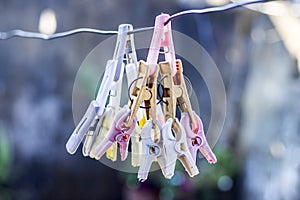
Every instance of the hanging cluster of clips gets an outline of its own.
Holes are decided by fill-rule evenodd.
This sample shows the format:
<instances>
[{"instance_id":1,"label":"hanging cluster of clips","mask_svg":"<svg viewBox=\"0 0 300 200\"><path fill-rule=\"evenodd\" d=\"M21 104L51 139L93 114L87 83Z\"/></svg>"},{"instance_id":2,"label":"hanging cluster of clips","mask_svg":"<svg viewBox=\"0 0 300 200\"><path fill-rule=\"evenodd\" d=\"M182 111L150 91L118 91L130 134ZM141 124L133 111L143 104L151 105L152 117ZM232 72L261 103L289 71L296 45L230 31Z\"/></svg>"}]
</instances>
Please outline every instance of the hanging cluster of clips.
<instances>
[{"instance_id":1,"label":"hanging cluster of clips","mask_svg":"<svg viewBox=\"0 0 300 200\"><path fill-rule=\"evenodd\" d=\"M123 24L119 26L116 46L113 59L108 61L103 79L96 98L90 104L85 114L72 134L66 145L67 150L70 154L74 154L82 141L83 145L82 154L98 160L106 153L106 158L116 161L117 157L118 143L122 162L127 158L129 142L131 141L132 161L132 166L139 166L138 177L140 181L146 181L152 163L157 161L165 178L169 179L173 177L177 158L181 163L191 178L199 173L196 163L196 157L198 150L202 153L209 163L216 163L217 159L208 144L203 130L203 126L200 118L192 109L184 79L182 62L175 58L175 54L172 36L171 22L164 24L171 17L167 14L161 14L156 17L153 36L146 61L138 61L135 50L133 34L127 34L134 29L131 24ZM121 88L124 71L126 71L130 95L128 104L120 108ZM158 99L157 83L159 72L163 93L160 101ZM158 63L159 52L164 48L165 61ZM181 112L180 122L176 117L176 108L177 104ZM163 109L159 102L163 101Z\"/></svg>"}]
</instances>

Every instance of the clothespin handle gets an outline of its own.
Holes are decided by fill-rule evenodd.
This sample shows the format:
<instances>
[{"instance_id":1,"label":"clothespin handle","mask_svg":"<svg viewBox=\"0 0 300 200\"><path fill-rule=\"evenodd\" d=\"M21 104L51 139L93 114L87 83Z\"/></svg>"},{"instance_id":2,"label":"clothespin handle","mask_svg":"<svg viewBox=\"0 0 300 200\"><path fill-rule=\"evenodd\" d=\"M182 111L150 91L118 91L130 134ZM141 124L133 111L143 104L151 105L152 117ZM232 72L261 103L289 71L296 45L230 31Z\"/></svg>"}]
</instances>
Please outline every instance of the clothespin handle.
<instances>
[{"instance_id":1,"label":"clothespin handle","mask_svg":"<svg viewBox=\"0 0 300 200\"><path fill-rule=\"evenodd\" d=\"M126 44L125 54L127 59L127 63L130 64L135 64L135 65L137 69L137 64L138 62L136 52L134 41L134 34L131 34L128 32L133 31L133 27L134 26L130 25L128 27L127 39Z\"/></svg>"},{"instance_id":2,"label":"clothespin handle","mask_svg":"<svg viewBox=\"0 0 300 200\"><path fill-rule=\"evenodd\" d=\"M117 67L115 72L114 81L120 80L119 79L120 77L123 60L124 58L126 45L128 32L130 28L133 29L131 24L120 24L118 28L118 33L116 45L113 57L113 60L117 60Z\"/></svg>"},{"instance_id":3,"label":"clothespin handle","mask_svg":"<svg viewBox=\"0 0 300 200\"><path fill-rule=\"evenodd\" d=\"M121 96L122 90L123 77L124 71L124 63L121 63L121 66L119 78L117 81L113 81L111 84L111 87L109 95L110 95L109 100L108 106L118 109L120 105Z\"/></svg>"},{"instance_id":4,"label":"clothespin handle","mask_svg":"<svg viewBox=\"0 0 300 200\"><path fill-rule=\"evenodd\" d=\"M129 61L131 66L137 64L137 61L135 49L133 38L133 34L128 35L128 32L133 30L133 26L130 24L121 24L118 29L118 33L116 45L113 57L113 60L117 61L117 63L113 82L111 84L110 97L109 104L108 106L116 108L118 108L120 104L121 94L122 84L123 80L124 68L125 65L123 61L124 59L125 54L127 58L128 63ZM137 70L136 67L135 65L135 70Z\"/></svg>"},{"instance_id":5,"label":"clothespin handle","mask_svg":"<svg viewBox=\"0 0 300 200\"><path fill-rule=\"evenodd\" d=\"M102 115L104 111L104 109L110 89L111 89L111 84L113 80L114 75L117 63L117 61L115 60L108 60L102 82L97 94L96 101L99 105L101 105L99 110L97 114Z\"/></svg>"},{"instance_id":6,"label":"clothespin handle","mask_svg":"<svg viewBox=\"0 0 300 200\"><path fill-rule=\"evenodd\" d=\"M149 74L152 75L155 71L156 66L158 59L161 47L163 47L165 52L165 59L171 63L174 75L176 71L175 60L175 54L173 41L172 36L172 32L171 25L170 21L165 27L164 22L171 16L167 14L161 14L156 17L155 22L153 35L149 51L147 58L147 62L149 65Z\"/></svg>"}]
</instances>

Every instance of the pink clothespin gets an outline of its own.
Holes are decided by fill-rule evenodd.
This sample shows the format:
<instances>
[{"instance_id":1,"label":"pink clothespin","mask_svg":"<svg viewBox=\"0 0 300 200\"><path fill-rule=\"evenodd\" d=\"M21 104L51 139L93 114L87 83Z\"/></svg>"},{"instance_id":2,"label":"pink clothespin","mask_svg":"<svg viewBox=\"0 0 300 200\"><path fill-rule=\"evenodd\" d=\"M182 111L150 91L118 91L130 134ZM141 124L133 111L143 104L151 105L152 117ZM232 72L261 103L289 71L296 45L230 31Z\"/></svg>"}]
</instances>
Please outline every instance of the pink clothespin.
<instances>
[{"instance_id":1,"label":"pink clothespin","mask_svg":"<svg viewBox=\"0 0 300 200\"><path fill-rule=\"evenodd\" d=\"M175 71L175 55L171 29L171 24L169 23L166 27L164 24L166 20L170 17L168 14L161 14L156 17L155 22L153 35L147 58L146 64L148 64L149 68L149 72L147 84L147 88L151 95L151 99L144 101L146 106L150 106L150 108L146 109L147 117L147 122L142 131L142 145L143 153L138 175L139 180L142 181L146 180L152 163L156 158L159 162L160 167L165 177L170 178L166 161L166 157L165 152L163 149L163 139L160 134L161 130L161 125L165 124L163 113L160 105L156 105L157 99L157 93L156 88L158 73L159 69L157 64L160 51L161 48L164 48L165 59L171 62ZM152 134L150 132L154 132L154 137L148 136ZM155 149L155 151L149 151L150 148Z\"/></svg>"},{"instance_id":2,"label":"pink clothespin","mask_svg":"<svg viewBox=\"0 0 300 200\"><path fill-rule=\"evenodd\" d=\"M126 159L128 152L127 150L130 137L131 134L135 127L135 126L126 127L123 122L126 121L127 118L130 113L130 110L128 106L124 106L116 115L114 120L108 133L106 137L102 140L100 144L95 147L94 152L95 157L97 160L101 158L108 149L112 146L114 142L118 142L120 146L120 150L121 158L122 161ZM133 123L136 123L135 118Z\"/></svg>"},{"instance_id":3,"label":"pink clothespin","mask_svg":"<svg viewBox=\"0 0 300 200\"><path fill-rule=\"evenodd\" d=\"M168 14L161 14L156 17L155 22L153 35L146 62L149 64L149 73L150 75L154 73L156 68L159 55L161 47L165 48L164 49L165 60L171 62L172 69L173 73L173 76L176 72L175 53L172 35L171 23L168 23L165 27L164 22L171 16Z\"/></svg>"},{"instance_id":4,"label":"pink clothespin","mask_svg":"<svg viewBox=\"0 0 300 200\"><path fill-rule=\"evenodd\" d=\"M193 111L194 120L196 120L197 127L196 127L192 125L191 129L190 123L190 119L189 114L185 112L181 113L181 119L180 121L185 130L186 133L188 146L194 160L196 160L196 155L199 148L200 151L210 164L211 163L216 163L217 161L216 157L209 146L205 136L204 134L203 125L201 120L199 116Z\"/></svg>"}]
</instances>

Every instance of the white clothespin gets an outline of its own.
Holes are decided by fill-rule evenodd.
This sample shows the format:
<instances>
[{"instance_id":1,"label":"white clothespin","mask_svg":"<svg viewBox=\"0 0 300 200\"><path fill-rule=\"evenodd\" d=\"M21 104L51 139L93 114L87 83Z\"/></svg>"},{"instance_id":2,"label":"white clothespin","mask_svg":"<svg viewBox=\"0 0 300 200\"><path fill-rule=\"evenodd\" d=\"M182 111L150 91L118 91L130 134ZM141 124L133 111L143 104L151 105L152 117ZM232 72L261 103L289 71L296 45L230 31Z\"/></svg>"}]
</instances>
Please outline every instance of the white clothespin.
<instances>
[{"instance_id":1,"label":"white clothespin","mask_svg":"<svg viewBox=\"0 0 300 200\"><path fill-rule=\"evenodd\" d=\"M97 132L99 125L92 124L92 122L97 123L95 122L102 123L105 112L105 108L106 102L110 94L111 97L110 100L110 104L113 109L118 109L120 100L120 89L124 68L123 60L125 52L125 45L126 47L128 29L133 26L124 24L119 26L119 29L116 47L113 59L108 61L103 79L97 95L96 100L93 100L90 105L83 118L78 125L71 136L66 145L68 152L72 154L75 153L78 147L86 134L88 134L84 143L83 153L85 156L89 155L91 149L95 140Z\"/></svg>"},{"instance_id":2,"label":"white clothespin","mask_svg":"<svg viewBox=\"0 0 300 200\"><path fill-rule=\"evenodd\" d=\"M177 118L173 119L169 118L166 123L162 130L162 135L164 143L164 149L166 156L166 165L167 169L166 170L167 176L165 177L171 179L174 174L175 167L176 163L176 160L179 159L182 164L187 172L191 178L199 173L198 169L188 149L185 132L183 128L179 122ZM175 137L172 132L172 128L176 133L176 137ZM175 124L174 122L175 119Z\"/></svg>"},{"instance_id":3,"label":"white clothespin","mask_svg":"<svg viewBox=\"0 0 300 200\"><path fill-rule=\"evenodd\" d=\"M117 60L117 70L115 74L114 79L111 86L109 101L108 105L106 107L106 113L97 138L92 147L87 153L90 154L90 158L95 158L94 152L94 148L102 141L107 134L114 118L115 114L119 111L122 87L123 78L124 70L124 55L126 54L126 50L127 46L131 46L131 41L128 41L132 38L128 34L128 32L133 30L132 25L126 24L121 24L118 29L118 33L116 45L113 57L113 60ZM117 143L114 143L106 152L106 157L113 161L117 161ZM134 53L127 51L129 53L134 54L135 60L136 60L135 50Z\"/></svg>"},{"instance_id":4,"label":"white clothespin","mask_svg":"<svg viewBox=\"0 0 300 200\"><path fill-rule=\"evenodd\" d=\"M97 159L101 158L105 152L109 151L108 158L116 160L116 143L117 141L120 145L121 160L125 160L127 156L128 152L128 144L130 137L131 133L134 129L136 125L127 128L123 127L120 123L119 119L126 119L121 114L129 115L128 108L129 107L125 107L116 113L117 110L115 106L120 104L120 95L116 98L112 97L108 108L114 108L115 113L110 120L111 124L108 133L101 137L102 139L93 146L92 155L94 157ZM123 62L124 55L126 55L127 64L126 68L128 83L129 84L136 79L137 73L137 61L133 39L133 35L127 33L133 30L132 25L120 25L119 29L118 42L115 53L114 58L118 59L122 64ZM120 80L116 85L120 88L112 90L119 95L121 90L122 83ZM122 79L123 70L121 73L116 73L118 76L118 80ZM132 123L136 123L135 119ZM127 27L126 31L124 28Z\"/></svg>"},{"instance_id":5,"label":"white clothespin","mask_svg":"<svg viewBox=\"0 0 300 200\"><path fill-rule=\"evenodd\" d=\"M159 165L164 176L166 177L168 176L167 172L166 157L164 152L162 152L163 148L163 143L161 139L159 141L155 142L153 140L153 131L156 131L153 128L152 120L148 120L144 126L142 130L142 148L143 154L141 160L140 167L138 171L138 177L139 181L143 182L147 179L149 171L153 161L156 159ZM161 126L157 129L161 130Z\"/></svg>"},{"instance_id":6,"label":"white clothespin","mask_svg":"<svg viewBox=\"0 0 300 200\"><path fill-rule=\"evenodd\" d=\"M145 123L143 122L145 114L143 109L139 109L137 112L137 120L140 126L136 126L131 136L131 163L133 167L139 166L141 158L142 152L141 133L141 129ZM132 44L130 45L131 49L126 52L127 62L128 62L125 68L128 82L128 86L130 86L135 80L138 76L138 71L137 67L138 67L137 61L134 44L133 41L133 33L132 35ZM129 94L131 94L133 90L133 88L132 87L128 88L130 89Z\"/></svg>"},{"instance_id":7,"label":"white clothespin","mask_svg":"<svg viewBox=\"0 0 300 200\"><path fill-rule=\"evenodd\" d=\"M107 63L104 76L99 90L98 93L96 100L91 101L91 102L86 112L81 120L73 132L68 141L66 144L66 148L67 150L70 154L74 154L78 148L81 142L87 133L89 129L92 125L93 120L94 120L99 117L99 119L101 118L105 110L105 106L107 97L108 97L111 83L113 81L113 77L117 66L117 61L115 60L109 60Z\"/></svg>"}]
</instances>

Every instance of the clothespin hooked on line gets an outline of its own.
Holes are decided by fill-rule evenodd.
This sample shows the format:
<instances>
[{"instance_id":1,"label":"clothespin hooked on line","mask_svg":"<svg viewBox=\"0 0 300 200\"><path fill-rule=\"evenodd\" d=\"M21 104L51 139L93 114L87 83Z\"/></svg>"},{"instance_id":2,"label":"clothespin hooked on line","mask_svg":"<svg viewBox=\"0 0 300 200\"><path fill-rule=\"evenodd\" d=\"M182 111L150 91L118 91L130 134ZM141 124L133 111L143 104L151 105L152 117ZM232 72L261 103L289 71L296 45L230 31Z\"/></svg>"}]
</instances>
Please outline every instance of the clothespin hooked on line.
<instances>
[{"instance_id":1,"label":"clothespin hooked on line","mask_svg":"<svg viewBox=\"0 0 300 200\"><path fill-rule=\"evenodd\" d=\"M106 107L104 118L101 125L100 131L93 145L89 150L88 154L89 154L91 158L97 158L94 153L95 149L98 145L106 136L109 131L113 119L118 111L119 112L122 87L123 78L124 70L124 55L126 55L127 60L126 67L126 71L132 71L132 72L136 71L136 67L137 61L133 39L133 35L126 34L133 29L132 25L127 24L123 24L119 26L119 27L116 45L113 57L113 60L117 60L116 72L115 72L113 81L112 81L111 85L109 101L108 105ZM117 157L117 144L115 141L112 146L107 150L106 154L107 158L113 160L111 161L116 161ZM127 77L128 81L132 81L135 77L135 73L127 73Z\"/></svg>"},{"instance_id":2,"label":"clothespin hooked on line","mask_svg":"<svg viewBox=\"0 0 300 200\"><path fill-rule=\"evenodd\" d=\"M204 134L203 127L200 117L192 110L185 83L181 61L176 59L172 35L171 22L164 24L171 17L167 14L161 14L156 17L153 35L146 62L142 61L137 62L133 39L133 35L127 33L133 30L132 26L124 24L119 26L117 42L113 58L107 62L104 78L95 100L91 102L83 118L74 131L66 145L68 152L74 154L84 137L83 155L99 160L104 154L114 162L117 158L117 142L119 146L122 161L127 158L129 141L131 137L132 152L132 166L139 166L138 177L139 181L146 181L152 162L157 161L165 177L169 179L174 175L176 160L179 159L188 173L192 177L199 173L196 164L196 156L198 148L210 163L215 163L216 159L207 142ZM121 90L124 71L125 67L129 86L134 86L129 88L129 103L120 109ZM161 81L163 88L163 96L159 102L157 98L157 82L159 70L162 77ZM146 121L143 127L140 122L141 132L137 125L137 121L143 122L143 115L140 109L144 104ZM157 63L161 47L164 49L165 62ZM176 107L177 103L181 111L181 122L176 117ZM163 112L160 104L161 100L165 103ZM126 55L127 64L124 68L124 55ZM109 97L109 102L106 107L106 102Z\"/></svg>"},{"instance_id":3,"label":"clothespin hooked on line","mask_svg":"<svg viewBox=\"0 0 300 200\"><path fill-rule=\"evenodd\" d=\"M128 145L131 134L134 130L136 125L136 118L131 118L130 122L127 119L131 112L131 110L129 109L131 103L127 106L126 106L119 111L110 121L112 121L109 131L103 140L98 143L93 150L93 154L96 159L100 159L109 148L117 141L120 145L121 160L126 160L128 152ZM137 61L134 47L133 38L132 34L129 35L127 34L129 30L127 32L123 32L121 41L124 41L118 45L117 45L116 49L115 54L120 61L122 61L125 54L130 65L126 65L126 70L131 71L127 75L131 74L135 76L136 66ZM128 83L132 82L135 79L139 82L139 80L132 76L128 78ZM127 45L127 48L119 50L126 45ZM138 76L141 76L141 71L139 71ZM115 78L119 76L117 71ZM127 124L123 123L124 121L128 121ZM123 39L127 37L127 41Z\"/></svg>"},{"instance_id":4,"label":"clothespin hooked on line","mask_svg":"<svg viewBox=\"0 0 300 200\"><path fill-rule=\"evenodd\" d=\"M70 154L74 154L79 146L84 137L89 133L86 139L83 151L84 155L88 155L92 147L99 130L99 125L101 125L103 120L104 116L109 115L105 111L107 110L105 106L107 100L110 95L110 102L109 106L117 110L120 103L120 89L124 68L123 60L126 49L130 54L131 69L135 70L136 58L135 50L129 50L125 48L134 48L133 40L133 36L127 34L129 30L133 29L131 25L123 24L119 26L116 48L113 59L108 61L105 69L105 73L100 87L97 95L96 99L91 102L85 114L82 119L77 126L69 139L66 145L67 150ZM133 77L128 77L128 81L134 79ZM111 97L110 94L114 93Z\"/></svg>"},{"instance_id":5,"label":"clothespin hooked on line","mask_svg":"<svg viewBox=\"0 0 300 200\"><path fill-rule=\"evenodd\" d=\"M180 60L176 60L175 55L175 51L172 36L171 21L166 26L165 23L169 18L169 15L165 14L161 14L156 19L154 33L153 38L151 43L150 52L152 51L154 53L149 53L150 57L147 58L147 61L156 60L157 62L159 52L155 51L157 49L151 48L152 46L157 47L160 43L160 47L164 47L166 61L170 62L174 84L181 90L177 92L177 102L183 115L182 114L181 122L185 124L184 128L187 135L187 139L189 148L195 162L198 148L204 156L205 156L209 163L216 163L217 159L210 148L207 142L204 134L203 127L200 117L192 110L185 83L183 76L183 71L182 64ZM176 93L175 86L171 92ZM189 118L188 117L183 113L187 113ZM181 95L178 93L181 92Z\"/></svg>"},{"instance_id":6,"label":"clothespin hooked on line","mask_svg":"<svg viewBox=\"0 0 300 200\"><path fill-rule=\"evenodd\" d=\"M148 109L146 109L147 115L147 121L142 131L142 136L143 160L141 160L141 164L138 173L138 178L141 182L146 180L152 163L156 158L164 176L167 178L171 178L173 176L173 172L168 171L169 168L168 165L165 152L163 148L164 141L160 134L162 125L156 120L157 115L157 108L161 109L160 105L156 106L157 96L156 86L159 68L157 64L160 49L163 47L165 52L165 59L174 63L175 59L175 55L171 29L171 23L165 26L164 23L170 16L167 14L161 14L156 17L155 22L153 35L147 58L147 63L149 67L149 75L147 83L147 87L151 94L151 99L145 101L145 105L148 105ZM150 135L153 131L154 136ZM158 113L162 113L159 109Z\"/></svg>"},{"instance_id":7,"label":"clothespin hooked on line","mask_svg":"<svg viewBox=\"0 0 300 200\"><path fill-rule=\"evenodd\" d=\"M171 178L174 174L176 160L179 159L191 177L196 176L199 172L195 163L197 150L199 147L200 150L210 163L215 163L216 159L207 143L203 130L200 118L193 112L187 93L185 82L183 78L181 61L175 58L174 44L173 44L171 28L171 23L168 23L165 28L164 23L169 16L165 14L163 14L156 17L154 32L147 60L149 64L150 77L158 71L157 66L157 62L160 48L163 47L165 51L165 59L167 62L159 63L162 79L162 83L164 92L163 99L165 103L164 108L165 118L166 122L163 127L161 136L154 137L154 141L149 141L150 136L146 129L150 126L147 123L151 123L155 128L155 120L151 120L147 121L145 127L142 131L142 138L148 138L143 140L142 140L145 156L138 173L138 177L142 182L146 179L152 162L155 157L158 158L159 163L163 173L166 178ZM178 102L182 112L192 113L190 120L186 123L184 128L176 118L176 102ZM202 132L195 129L191 130L190 123L194 127L202 128ZM197 144L196 142L192 143L195 138L201 139L201 143ZM187 138L186 131L190 131ZM150 151L151 148L157 151ZM176 82L177 87L173 86ZM194 119L194 115L197 120L196 122ZM175 138L173 135L175 132Z\"/></svg>"}]
</instances>

